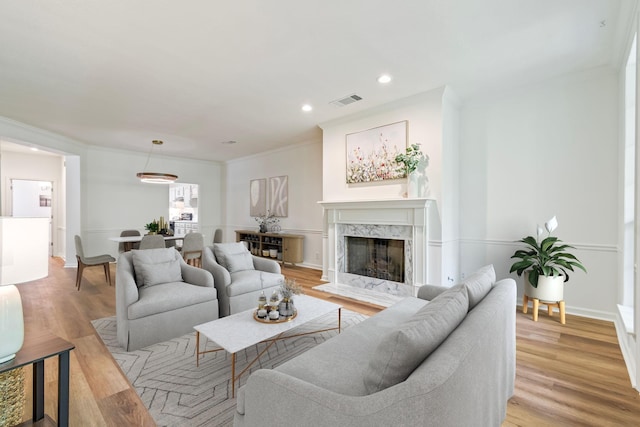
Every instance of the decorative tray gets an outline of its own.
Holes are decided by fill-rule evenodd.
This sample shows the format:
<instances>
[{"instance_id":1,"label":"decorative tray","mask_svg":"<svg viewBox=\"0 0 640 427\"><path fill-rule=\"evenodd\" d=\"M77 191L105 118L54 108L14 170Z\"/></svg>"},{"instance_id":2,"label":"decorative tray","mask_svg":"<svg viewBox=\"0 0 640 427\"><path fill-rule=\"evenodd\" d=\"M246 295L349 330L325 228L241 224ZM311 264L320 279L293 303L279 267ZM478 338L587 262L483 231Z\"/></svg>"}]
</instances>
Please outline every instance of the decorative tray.
<instances>
[{"instance_id":1,"label":"decorative tray","mask_svg":"<svg viewBox=\"0 0 640 427\"><path fill-rule=\"evenodd\" d=\"M265 318L259 318L257 314L257 310L256 309L253 313L253 318L257 321L261 323L265 323L269 324L282 323L290 321L294 319L297 315L297 309L294 308L294 313L290 316L284 317L286 316L281 316L277 319L272 320L268 316Z\"/></svg>"}]
</instances>

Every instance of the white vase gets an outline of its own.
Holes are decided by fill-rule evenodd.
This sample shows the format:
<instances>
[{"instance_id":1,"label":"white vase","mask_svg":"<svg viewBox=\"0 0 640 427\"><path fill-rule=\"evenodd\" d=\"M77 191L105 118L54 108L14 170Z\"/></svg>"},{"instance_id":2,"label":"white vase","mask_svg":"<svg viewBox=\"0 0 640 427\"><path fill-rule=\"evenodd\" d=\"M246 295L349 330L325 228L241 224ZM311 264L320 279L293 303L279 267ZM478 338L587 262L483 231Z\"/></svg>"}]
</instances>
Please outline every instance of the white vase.
<instances>
[{"instance_id":1,"label":"white vase","mask_svg":"<svg viewBox=\"0 0 640 427\"><path fill-rule=\"evenodd\" d=\"M564 276L538 276L538 285L535 289L529 282L528 275L525 271L524 280L525 285L524 290L525 295L531 298L536 298L541 301L550 302L556 302L563 301L564 280Z\"/></svg>"},{"instance_id":2,"label":"white vase","mask_svg":"<svg viewBox=\"0 0 640 427\"><path fill-rule=\"evenodd\" d=\"M0 363L7 362L15 357L15 353L19 351L23 344L24 338L24 321L20 294L15 285L5 285L0 287L0 338Z\"/></svg>"},{"instance_id":3,"label":"white vase","mask_svg":"<svg viewBox=\"0 0 640 427\"><path fill-rule=\"evenodd\" d=\"M419 198L419 175L416 170L408 175L407 180L407 198Z\"/></svg>"}]
</instances>

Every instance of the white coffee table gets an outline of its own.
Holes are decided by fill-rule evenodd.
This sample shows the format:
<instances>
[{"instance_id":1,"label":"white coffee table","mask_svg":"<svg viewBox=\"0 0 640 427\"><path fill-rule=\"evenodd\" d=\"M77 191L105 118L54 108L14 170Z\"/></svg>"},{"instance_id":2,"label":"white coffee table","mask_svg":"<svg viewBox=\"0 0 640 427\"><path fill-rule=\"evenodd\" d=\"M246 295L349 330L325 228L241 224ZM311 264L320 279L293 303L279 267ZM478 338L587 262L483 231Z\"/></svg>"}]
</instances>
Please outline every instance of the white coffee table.
<instances>
[{"instance_id":1,"label":"white coffee table","mask_svg":"<svg viewBox=\"0 0 640 427\"><path fill-rule=\"evenodd\" d=\"M232 357L232 397L235 397L235 383L260 357L266 351L278 340L327 331L336 330L340 333L341 323L341 306L337 304L304 295L298 295L294 299L297 316L289 321L278 323L262 323L254 319L253 315L255 308L195 326L196 334L196 363L199 364L200 356L208 353L224 350L230 353ZM324 329L292 335L282 336L287 331L335 311L338 315L338 327ZM268 345L236 376L235 372L236 366L236 353L246 348L265 341ZM221 348L200 351L200 334L216 343Z\"/></svg>"}]
</instances>

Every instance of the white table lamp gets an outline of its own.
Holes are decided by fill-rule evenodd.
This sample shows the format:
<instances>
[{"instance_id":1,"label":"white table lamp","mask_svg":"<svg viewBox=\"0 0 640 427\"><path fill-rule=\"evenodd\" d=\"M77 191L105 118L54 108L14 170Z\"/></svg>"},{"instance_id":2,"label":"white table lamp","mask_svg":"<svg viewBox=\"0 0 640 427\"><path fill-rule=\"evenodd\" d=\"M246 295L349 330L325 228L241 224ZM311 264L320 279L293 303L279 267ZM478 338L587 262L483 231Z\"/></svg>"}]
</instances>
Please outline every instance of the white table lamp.
<instances>
[{"instance_id":1,"label":"white table lamp","mask_svg":"<svg viewBox=\"0 0 640 427\"><path fill-rule=\"evenodd\" d=\"M21 349L24 341L24 322L21 298L19 291L15 285L0 285L0 363L4 363L14 358L16 353Z\"/></svg>"}]
</instances>

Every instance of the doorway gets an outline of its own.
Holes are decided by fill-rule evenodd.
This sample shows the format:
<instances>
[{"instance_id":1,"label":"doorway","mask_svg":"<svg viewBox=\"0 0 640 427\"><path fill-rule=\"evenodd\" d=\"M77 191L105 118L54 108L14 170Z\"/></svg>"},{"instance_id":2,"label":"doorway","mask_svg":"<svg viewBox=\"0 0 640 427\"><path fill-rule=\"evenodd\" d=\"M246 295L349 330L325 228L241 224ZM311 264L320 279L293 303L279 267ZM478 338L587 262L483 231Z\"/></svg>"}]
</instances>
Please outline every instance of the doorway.
<instances>
[{"instance_id":1,"label":"doorway","mask_svg":"<svg viewBox=\"0 0 640 427\"><path fill-rule=\"evenodd\" d=\"M48 238L49 246L49 256L53 256L52 208L53 182L49 181L26 180L20 179L11 179L11 216L16 217L45 218L49 218L49 234Z\"/></svg>"}]
</instances>

